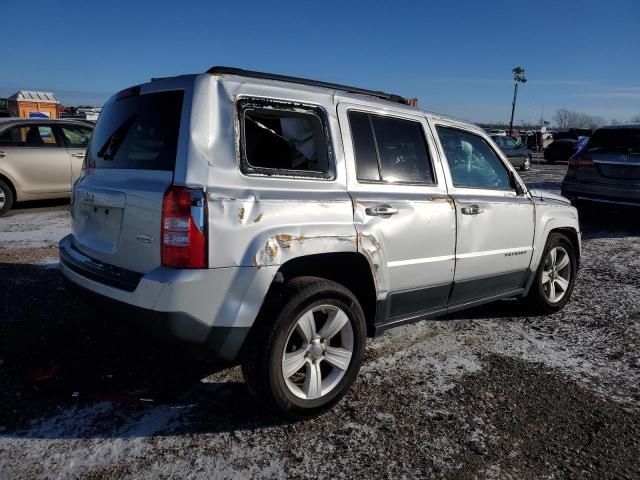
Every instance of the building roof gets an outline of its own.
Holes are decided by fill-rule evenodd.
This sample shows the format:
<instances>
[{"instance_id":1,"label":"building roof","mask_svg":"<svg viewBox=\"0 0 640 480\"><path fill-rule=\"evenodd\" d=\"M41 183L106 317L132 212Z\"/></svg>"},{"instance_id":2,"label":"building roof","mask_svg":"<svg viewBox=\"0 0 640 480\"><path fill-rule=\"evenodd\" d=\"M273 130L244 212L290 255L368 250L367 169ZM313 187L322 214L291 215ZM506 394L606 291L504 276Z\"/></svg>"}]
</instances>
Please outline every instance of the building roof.
<instances>
[{"instance_id":1,"label":"building roof","mask_svg":"<svg viewBox=\"0 0 640 480\"><path fill-rule=\"evenodd\" d=\"M28 101L41 102L54 103L58 104L59 102L57 98L53 92L44 92L24 90L21 90L7 98L10 100L19 101Z\"/></svg>"}]
</instances>

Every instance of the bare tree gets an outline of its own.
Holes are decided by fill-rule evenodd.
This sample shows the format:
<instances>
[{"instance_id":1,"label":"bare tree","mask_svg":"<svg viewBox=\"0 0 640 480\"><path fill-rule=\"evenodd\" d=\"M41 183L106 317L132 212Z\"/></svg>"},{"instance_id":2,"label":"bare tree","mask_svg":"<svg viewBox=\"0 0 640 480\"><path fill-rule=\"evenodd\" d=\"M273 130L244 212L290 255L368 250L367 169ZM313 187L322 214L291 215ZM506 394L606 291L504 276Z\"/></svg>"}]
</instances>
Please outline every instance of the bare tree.
<instances>
[{"instance_id":1,"label":"bare tree","mask_svg":"<svg viewBox=\"0 0 640 480\"><path fill-rule=\"evenodd\" d=\"M575 128L589 128L593 129L605 124L605 120L602 117L589 115L581 112L572 111L567 109L560 109L555 112L553 119L557 127L562 129Z\"/></svg>"}]
</instances>

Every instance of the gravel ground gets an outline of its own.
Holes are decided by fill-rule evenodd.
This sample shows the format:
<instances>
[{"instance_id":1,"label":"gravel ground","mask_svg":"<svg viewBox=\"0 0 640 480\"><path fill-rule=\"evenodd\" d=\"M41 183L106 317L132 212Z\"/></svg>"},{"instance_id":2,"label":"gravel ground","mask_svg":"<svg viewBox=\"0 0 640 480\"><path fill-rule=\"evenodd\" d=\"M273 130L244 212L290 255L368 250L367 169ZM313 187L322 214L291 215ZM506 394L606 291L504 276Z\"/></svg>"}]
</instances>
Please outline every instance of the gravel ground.
<instances>
[{"instance_id":1,"label":"gravel ground","mask_svg":"<svg viewBox=\"0 0 640 480\"><path fill-rule=\"evenodd\" d=\"M56 268L54 239L69 220L63 207L34 212L26 210L0 222L0 268L4 287L0 293L0 478L484 478L640 478L640 228L636 212L586 209L583 218L583 264L572 300L561 313L543 317L523 317L515 301L503 301L449 317L395 329L369 343L361 375L348 396L334 410L312 421L286 424L264 413L247 395L238 369L215 366L181 347L163 344L117 323L101 307L72 298L63 290ZM523 174L527 182L557 192L566 164L551 166L544 163ZM9 233L32 231L34 242L18 236L8 245ZM50 234L41 233L53 216L57 218Z\"/></svg>"}]
</instances>

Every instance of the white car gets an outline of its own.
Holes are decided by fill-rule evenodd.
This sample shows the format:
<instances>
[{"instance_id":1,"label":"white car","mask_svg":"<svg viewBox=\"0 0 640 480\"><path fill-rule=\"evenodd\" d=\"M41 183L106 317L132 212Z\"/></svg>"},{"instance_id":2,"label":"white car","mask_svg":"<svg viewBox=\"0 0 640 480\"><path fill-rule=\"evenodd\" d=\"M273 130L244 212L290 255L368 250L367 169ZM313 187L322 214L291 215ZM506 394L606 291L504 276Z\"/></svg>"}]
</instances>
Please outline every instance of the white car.
<instances>
[{"instance_id":1,"label":"white car","mask_svg":"<svg viewBox=\"0 0 640 480\"><path fill-rule=\"evenodd\" d=\"M499 129L493 129L486 132L490 135L503 136L507 136L507 134L505 130Z\"/></svg>"},{"instance_id":2,"label":"white car","mask_svg":"<svg viewBox=\"0 0 640 480\"><path fill-rule=\"evenodd\" d=\"M367 336L381 335L386 329L508 297L522 298L524 306L549 314L569 302L582 249L577 211L560 195L528 191L513 167L480 127L409 106L397 95L291 77L214 66L208 73L161 79L116 93L105 105L90 144L84 170L74 188L72 202L73 233L60 242L61 272L70 284L132 308L124 321L145 320L155 330L165 329L178 338L208 347L222 360L241 363L251 391L276 410L291 417L313 416L333 406L346 392L358 374Z\"/></svg>"}]
</instances>

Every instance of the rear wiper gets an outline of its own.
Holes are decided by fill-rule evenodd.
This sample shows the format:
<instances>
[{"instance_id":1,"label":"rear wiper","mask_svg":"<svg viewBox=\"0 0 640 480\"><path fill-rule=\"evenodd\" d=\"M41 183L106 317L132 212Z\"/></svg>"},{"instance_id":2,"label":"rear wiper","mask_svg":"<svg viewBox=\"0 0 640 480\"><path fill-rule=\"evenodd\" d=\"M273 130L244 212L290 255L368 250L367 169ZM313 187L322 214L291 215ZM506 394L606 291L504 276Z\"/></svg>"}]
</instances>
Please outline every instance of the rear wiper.
<instances>
[{"instance_id":1,"label":"rear wiper","mask_svg":"<svg viewBox=\"0 0 640 480\"><path fill-rule=\"evenodd\" d=\"M104 144L96 154L96 156L107 161L113 159L132 125L136 117L135 113L122 123L108 138Z\"/></svg>"}]
</instances>

